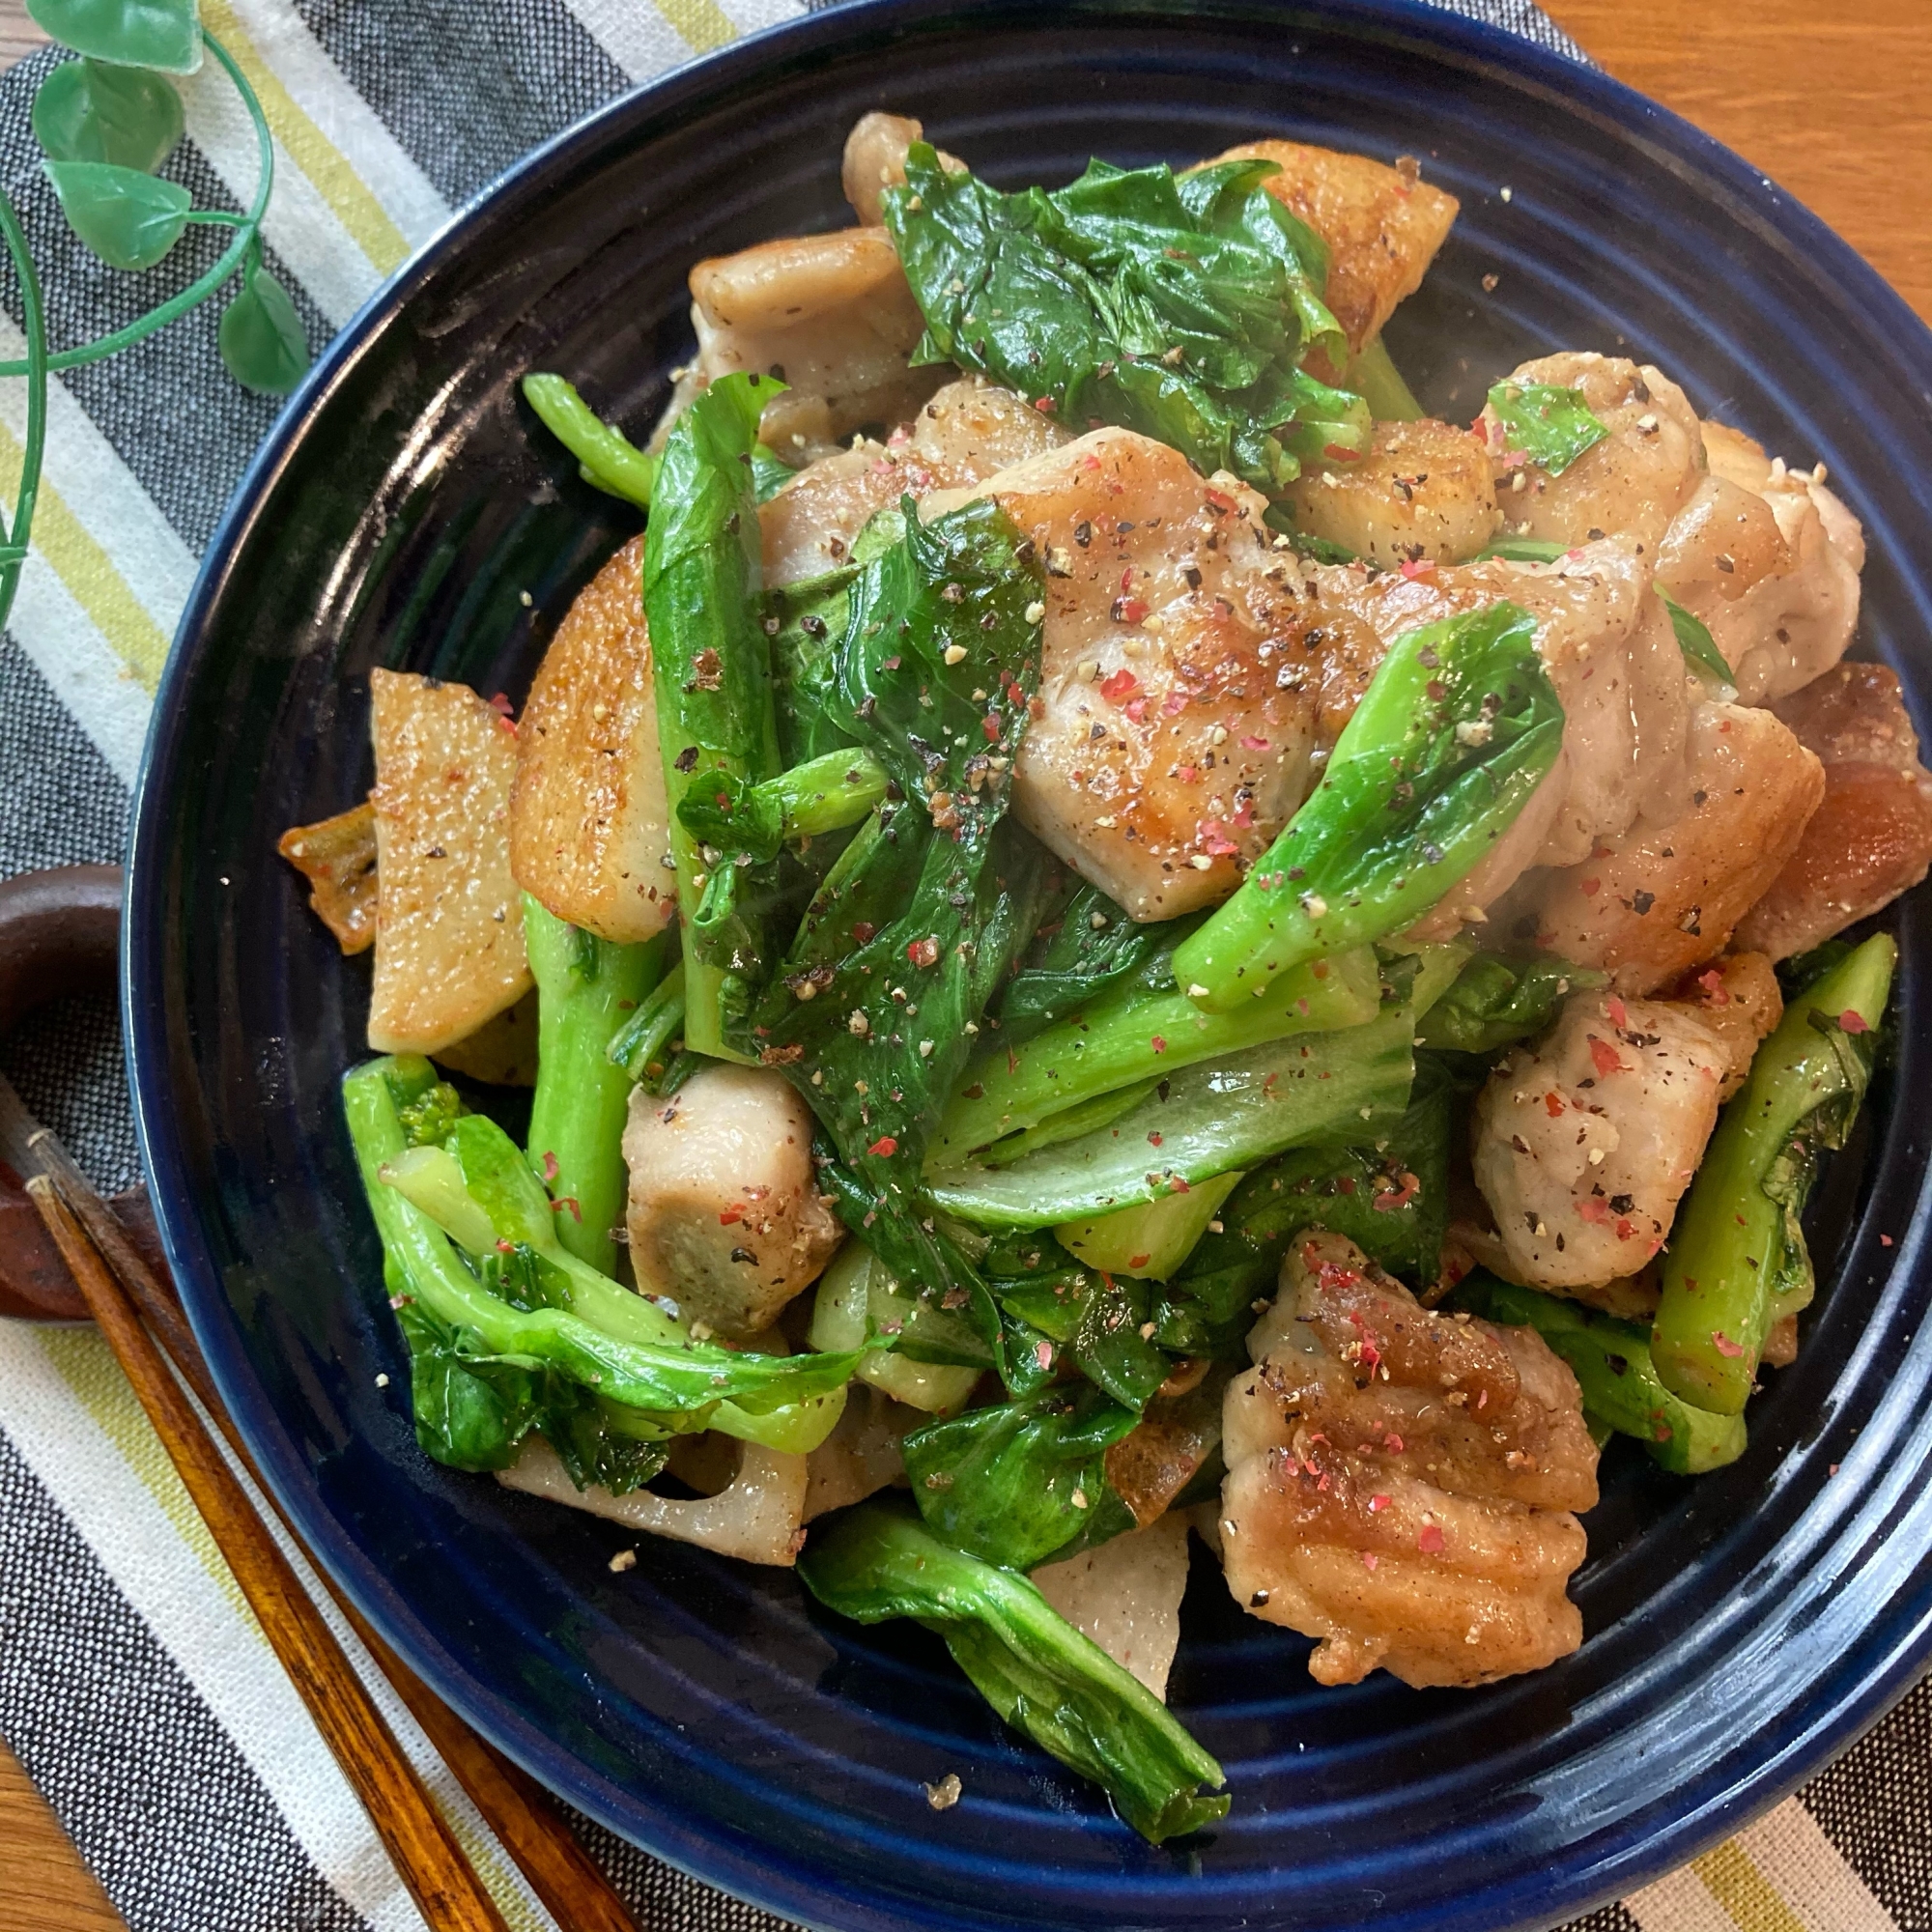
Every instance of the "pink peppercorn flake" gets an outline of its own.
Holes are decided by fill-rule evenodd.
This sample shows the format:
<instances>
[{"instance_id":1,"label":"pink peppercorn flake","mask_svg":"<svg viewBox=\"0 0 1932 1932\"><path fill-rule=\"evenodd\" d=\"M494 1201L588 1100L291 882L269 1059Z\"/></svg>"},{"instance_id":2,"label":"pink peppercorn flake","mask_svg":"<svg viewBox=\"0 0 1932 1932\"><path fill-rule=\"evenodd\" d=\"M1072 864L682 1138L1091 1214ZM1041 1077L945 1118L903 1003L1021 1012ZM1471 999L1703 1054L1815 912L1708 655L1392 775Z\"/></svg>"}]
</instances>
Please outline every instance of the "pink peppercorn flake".
<instances>
[{"instance_id":1,"label":"pink peppercorn flake","mask_svg":"<svg viewBox=\"0 0 1932 1932\"><path fill-rule=\"evenodd\" d=\"M1606 1002L1607 1014L1613 1025L1622 1031L1629 1028L1629 1021L1627 1009L1622 999L1613 995Z\"/></svg>"},{"instance_id":2,"label":"pink peppercorn flake","mask_svg":"<svg viewBox=\"0 0 1932 1932\"><path fill-rule=\"evenodd\" d=\"M1868 1024L1856 1009L1847 1009L1838 1015L1838 1025L1843 1032L1852 1035L1861 1035L1869 1031Z\"/></svg>"},{"instance_id":3,"label":"pink peppercorn flake","mask_svg":"<svg viewBox=\"0 0 1932 1932\"><path fill-rule=\"evenodd\" d=\"M1365 1550L1359 1553L1365 1568L1372 1572L1378 1568L1378 1558L1376 1552Z\"/></svg>"},{"instance_id":4,"label":"pink peppercorn flake","mask_svg":"<svg viewBox=\"0 0 1932 1932\"><path fill-rule=\"evenodd\" d=\"M896 1153L899 1145L894 1136L882 1136L868 1147L867 1152L872 1155L882 1157L891 1157Z\"/></svg>"},{"instance_id":5,"label":"pink peppercorn flake","mask_svg":"<svg viewBox=\"0 0 1932 1932\"><path fill-rule=\"evenodd\" d=\"M1445 1538L1440 1526L1431 1523L1423 1526L1418 1535L1417 1544L1418 1550L1425 1554L1440 1553L1445 1546Z\"/></svg>"},{"instance_id":6,"label":"pink peppercorn flake","mask_svg":"<svg viewBox=\"0 0 1932 1932\"><path fill-rule=\"evenodd\" d=\"M1122 668L1100 682L1097 688L1100 696L1113 703L1120 703L1134 696L1140 689L1138 680L1131 670Z\"/></svg>"},{"instance_id":7,"label":"pink peppercorn flake","mask_svg":"<svg viewBox=\"0 0 1932 1932\"><path fill-rule=\"evenodd\" d=\"M540 1164L542 1176L546 1182L554 1182L558 1177L559 1169L557 1160L554 1151L545 1151Z\"/></svg>"},{"instance_id":8,"label":"pink peppercorn flake","mask_svg":"<svg viewBox=\"0 0 1932 1932\"><path fill-rule=\"evenodd\" d=\"M1727 1337L1721 1330L1712 1330L1711 1339L1719 1353L1727 1359L1735 1359L1743 1356L1746 1351L1743 1346Z\"/></svg>"},{"instance_id":9,"label":"pink peppercorn flake","mask_svg":"<svg viewBox=\"0 0 1932 1932\"><path fill-rule=\"evenodd\" d=\"M910 942L906 949L908 959L917 968L929 968L938 962L941 948L936 937L929 936Z\"/></svg>"},{"instance_id":10,"label":"pink peppercorn flake","mask_svg":"<svg viewBox=\"0 0 1932 1932\"><path fill-rule=\"evenodd\" d=\"M1163 1036L1153 1035L1151 1038L1151 1048L1156 1055L1166 1052L1168 1042Z\"/></svg>"},{"instance_id":11,"label":"pink peppercorn flake","mask_svg":"<svg viewBox=\"0 0 1932 1932\"><path fill-rule=\"evenodd\" d=\"M1592 1062L1599 1076L1606 1076L1617 1071L1626 1070L1614 1047L1606 1042L1592 1037L1589 1043Z\"/></svg>"},{"instance_id":12,"label":"pink peppercorn flake","mask_svg":"<svg viewBox=\"0 0 1932 1932\"><path fill-rule=\"evenodd\" d=\"M1371 1496L1369 1506L1372 1513L1378 1513L1390 1506L1391 1498L1385 1494L1378 1493Z\"/></svg>"}]
</instances>

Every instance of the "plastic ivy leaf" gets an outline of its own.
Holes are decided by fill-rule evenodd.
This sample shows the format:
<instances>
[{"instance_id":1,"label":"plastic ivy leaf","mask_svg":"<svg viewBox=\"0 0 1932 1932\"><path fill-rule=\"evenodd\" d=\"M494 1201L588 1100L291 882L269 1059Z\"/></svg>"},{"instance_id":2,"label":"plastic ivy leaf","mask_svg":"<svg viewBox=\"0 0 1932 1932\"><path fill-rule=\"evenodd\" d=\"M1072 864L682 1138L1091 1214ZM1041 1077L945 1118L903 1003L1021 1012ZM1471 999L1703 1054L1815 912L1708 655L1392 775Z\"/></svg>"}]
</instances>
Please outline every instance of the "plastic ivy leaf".
<instances>
[{"instance_id":1,"label":"plastic ivy leaf","mask_svg":"<svg viewBox=\"0 0 1932 1932\"><path fill-rule=\"evenodd\" d=\"M311 361L304 327L289 295L280 282L258 263L251 262L244 271L242 288L224 312L218 329L218 347L225 365L239 383L256 392L280 396L292 392Z\"/></svg>"},{"instance_id":2,"label":"plastic ivy leaf","mask_svg":"<svg viewBox=\"0 0 1932 1932\"><path fill-rule=\"evenodd\" d=\"M131 168L89 161L49 161L43 164L76 236L109 266L129 270L147 270L163 259L181 236L193 200L187 189Z\"/></svg>"},{"instance_id":3,"label":"plastic ivy leaf","mask_svg":"<svg viewBox=\"0 0 1932 1932\"><path fill-rule=\"evenodd\" d=\"M185 129L182 99L168 82L154 72L84 59L55 67L37 92L32 108L32 130L47 156L54 161L104 163L153 174L178 143Z\"/></svg>"},{"instance_id":4,"label":"plastic ivy leaf","mask_svg":"<svg viewBox=\"0 0 1932 1932\"><path fill-rule=\"evenodd\" d=\"M29 14L54 40L79 53L103 62L185 73L196 71L203 61L198 0L26 0Z\"/></svg>"}]
</instances>

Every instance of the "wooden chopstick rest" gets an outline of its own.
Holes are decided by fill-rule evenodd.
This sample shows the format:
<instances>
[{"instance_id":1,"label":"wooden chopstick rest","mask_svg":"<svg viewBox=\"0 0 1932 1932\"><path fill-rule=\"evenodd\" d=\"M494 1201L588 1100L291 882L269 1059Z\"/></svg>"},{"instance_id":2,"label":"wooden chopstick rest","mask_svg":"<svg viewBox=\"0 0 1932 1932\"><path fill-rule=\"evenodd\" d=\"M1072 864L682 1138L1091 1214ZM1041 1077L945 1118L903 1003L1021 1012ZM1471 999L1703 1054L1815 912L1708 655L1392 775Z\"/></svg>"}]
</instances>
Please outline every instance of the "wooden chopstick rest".
<instances>
[{"instance_id":1,"label":"wooden chopstick rest","mask_svg":"<svg viewBox=\"0 0 1932 1932\"><path fill-rule=\"evenodd\" d=\"M566 1932L637 1932L636 1922L604 1873L589 1857L542 1787L487 1743L409 1669L319 1567L317 1572L338 1607L541 1901ZM26 1151L56 1182L62 1202L75 1214L108 1264L270 1506L274 1502L225 1410L170 1280L156 1271L51 1130L35 1125L25 1136Z\"/></svg>"},{"instance_id":2,"label":"wooden chopstick rest","mask_svg":"<svg viewBox=\"0 0 1932 1932\"><path fill-rule=\"evenodd\" d=\"M47 1175L35 1175L26 1185L67 1264L271 1645L364 1807L432 1932L509 1932L500 1911L467 1860L347 1658L212 1439L110 1271Z\"/></svg>"}]
</instances>

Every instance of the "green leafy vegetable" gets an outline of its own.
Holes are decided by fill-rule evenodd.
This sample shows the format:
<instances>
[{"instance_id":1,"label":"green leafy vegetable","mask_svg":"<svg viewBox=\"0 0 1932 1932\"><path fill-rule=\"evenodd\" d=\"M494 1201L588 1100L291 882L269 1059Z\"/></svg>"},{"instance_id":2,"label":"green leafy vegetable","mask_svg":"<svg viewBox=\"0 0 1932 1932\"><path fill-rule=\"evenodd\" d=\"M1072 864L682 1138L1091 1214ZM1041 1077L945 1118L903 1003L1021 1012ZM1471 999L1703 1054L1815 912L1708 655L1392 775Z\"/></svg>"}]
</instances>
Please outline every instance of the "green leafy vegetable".
<instances>
[{"instance_id":1,"label":"green leafy vegetable","mask_svg":"<svg viewBox=\"0 0 1932 1932\"><path fill-rule=\"evenodd\" d=\"M1137 923L1099 888L1075 881L1071 896L1050 920L1042 923L1019 970L1007 986L996 1008L1002 1043L1014 1047L1056 1022L1070 1018L1122 978L1144 970L1162 952L1168 953L1195 922Z\"/></svg>"},{"instance_id":2,"label":"green leafy vegetable","mask_svg":"<svg viewBox=\"0 0 1932 1932\"><path fill-rule=\"evenodd\" d=\"M75 235L108 266L128 270L147 270L161 261L181 238L193 198L185 188L132 168L101 162L47 160L43 165Z\"/></svg>"},{"instance_id":3,"label":"green leafy vegetable","mask_svg":"<svg viewBox=\"0 0 1932 1932\"><path fill-rule=\"evenodd\" d=\"M841 1514L815 1530L797 1567L802 1581L827 1606L863 1624L908 1615L939 1633L963 1670L1003 1719L1064 1763L1105 1787L1124 1822L1153 1843L1199 1830L1226 1815L1229 1800L1200 1792L1224 1783L1222 1770L1148 1689L1052 1610L1028 1579L943 1545L902 1504L874 1502Z\"/></svg>"},{"instance_id":4,"label":"green leafy vegetable","mask_svg":"<svg viewBox=\"0 0 1932 1932\"><path fill-rule=\"evenodd\" d=\"M606 1274L613 1270L616 1249L612 1232L624 1219L628 1181L621 1145L633 1081L609 1056L616 1034L661 978L667 943L663 934L642 945L616 945L559 921L526 894L524 911L526 948L539 997L539 1053L528 1137L529 1163L545 1179L557 1210L554 1223L564 1248Z\"/></svg>"},{"instance_id":5,"label":"green leafy vegetable","mask_svg":"<svg viewBox=\"0 0 1932 1932\"><path fill-rule=\"evenodd\" d=\"M548 373L530 373L522 378L522 394L545 425L579 462L581 475L594 487L644 509L649 509L660 460L637 447L620 431L598 416L564 377Z\"/></svg>"},{"instance_id":6,"label":"green leafy vegetable","mask_svg":"<svg viewBox=\"0 0 1932 1932\"><path fill-rule=\"evenodd\" d=\"M1334 1032L1293 1037L1179 1069L1111 1124L1000 1168L966 1162L929 1177L931 1198L949 1213L975 1226L1020 1229L1055 1226L1153 1200L1261 1161L1291 1147L1371 1137L1394 1125L1406 1106L1413 1072L1411 1013L1405 1006L1371 1023Z\"/></svg>"},{"instance_id":7,"label":"green leafy vegetable","mask_svg":"<svg viewBox=\"0 0 1932 1932\"><path fill-rule=\"evenodd\" d=\"M1104 1452L1135 1427L1139 1414L1085 1380L1051 1384L1031 1397L1000 1403L921 1427L904 1437L901 1446L912 1492L928 1529L944 1543L1009 1569L1025 1570L1133 1529L1135 1518L1107 1484Z\"/></svg>"},{"instance_id":8,"label":"green leafy vegetable","mask_svg":"<svg viewBox=\"0 0 1932 1932\"><path fill-rule=\"evenodd\" d=\"M1695 614L1687 610L1660 586L1659 593L1667 608L1675 636L1685 662L1700 676L1719 684L1736 687L1736 674L1718 647L1710 630Z\"/></svg>"},{"instance_id":9,"label":"green leafy vegetable","mask_svg":"<svg viewBox=\"0 0 1932 1932\"><path fill-rule=\"evenodd\" d=\"M1091 1267L1111 1274L1164 1282L1181 1266L1215 1218L1223 1202L1243 1178L1236 1171L1192 1185L1184 1195L1171 1193L1144 1205L1061 1226L1054 1231L1061 1244Z\"/></svg>"},{"instance_id":10,"label":"green leafy vegetable","mask_svg":"<svg viewBox=\"0 0 1932 1932\"><path fill-rule=\"evenodd\" d=\"M830 652L827 675L852 729L888 777L887 798L833 865L735 1044L781 1069L815 1110L845 1167L871 1198L868 1214L896 1222L902 1245L883 1255L895 1276L923 1288L955 1286L945 1257L920 1224L930 1217L919 1191L923 1152L991 994L1037 923L1045 868L1037 845L1000 826L1039 666L1039 567L1028 544L996 502L981 498L923 526L908 504L904 538L853 580L845 627Z\"/></svg>"},{"instance_id":11,"label":"green leafy vegetable","mask_svg":"<svg viewBox=\"0 0 1932 1932\"><path fill-rule=\"evenodd\" d=\"M1605 974L1546 955L1519 960L1485 952L1468 960L1452 985L1430 1009L1418 1025L1418 1045L1433 1050L1483 1056L1540 1032L1552 1022L1563 1000L1574 991L1595 990L1608 982Z\"/></svg>"},{"instance_id":12,"label":"green leafy vegetable","mask_svg":"<svg viewBox=\"0 0 1932 1932\"><path fill-rule=\"evenodd\" d=\"M726 1043L726 977L738 981L729 998L735 1010L748 1000L747 976L755 976L778 950L747 908L754 894L732 851L709 859L676 814L688 790L732 778L755 783L781 769L769 654L756 606L761 579L760 537L751 462L763 408L775 389L768 378L732 373L703 390L673 425L658 471L642 566L642 593L652 639L658 723L685 935L685 1037L693 1050L732 1060L753 1057Z\"/></svg>"},{"instance_id":13,"label":"green leafy vegetable","mask_svg":"<svg viewBox=\"0 0 1932 1932\"><path fill-rule=\"evenodd\" d=\"M243 269L242 286L222 314L217 333L217 347L228 372L246 388L268 395L286 395L295 389L311 361L304 328L293 301L280 281L254 258Z\"/></svg>"},{"instance_id":14,"label":"green leafy vegetable","mask_svg":"<svg viewBox=\"0 0 1932 1932\"><path fill-rule=\"evenodd\" d=\"M174 87L156 73L83 59L54 67L36 92L31 121L36 139L51 161L100 163L151 173L161 165L181 139L185 125L183 103Z\"/></svg>"},{"instance_id":15,"label":"green leafy vegetable","mask_svg":"<svg viewBox=\"0 0 1932 1932\"><path fill-rule=\"evenodd\" d=\"M945 1312L931 1296L921 1297L902 1289L862 1239L849 1238L818 1281L810 1338L813 1347L827 1352L864 1349L868 1336L884 1334L898 1338L896 1349L868 1349L861 1357L856 1376L908 1406L930 1412L946 1412L964 1406L991 1354L985 1344L961 1317Z\"/></svg>"},{"instance_id":16,"label":"green leafy vegetable","mask_svg":"<svg viewBox=\"0 0 1932 1932\"><path fill-rule=\"evenodd\" d=\"M1313 959L1382 937L1413 922L1465 875L1514 819L1553 763L1561 745L1564 714L1534 648L1535 622L1525 611L1506 603L1421 627L1396 639L1338 740L1321 781L1234 895L1175 954L1175 975L1205 1009L1222 1013L1264 994L1269 980Z\"/></svg>"},{"instance_id":17,"label":"green leafy vegetable","mask_svg":"<svg viewBox=\"0 0 1932 1932\"><path fill-rule=\"evenodd\" d=\"M1369 1144L1296 1149L1253 1170L1218 1209L1219 1233L1208 1231L1155 1302L1156 1341L1166 1350L1227 1359L1242 1358L1241 1343L1254 1321L1253 1302L1271 1295L1292 1241L1312 1227L1348 1236L1389 1272L1420 1290L1436 1279L1448 1211L1449 1151L1456 1101L1454 1085L1433 1063L1422 1061L1406 1112L1389 1132Z\"/></svg>"},{"instance_id":18,"label":"green leafy vegetable","mask_svg":"<svg viewBox=\"0 0 1932 1932\"><path fill-rule=\"evenodd\" d=\"M1572 1301L1510 1284L1479 1269L1457 1288L1449 1305L1499 1323L1534 1327L1577 1375L1586 1411L1640 1442L1662 1466L1679 1474L1699 1474L1738 1460L1747 1444L1742 1416L1719 1416L1686 1403L1662 1385L1652 1363L1649 1335L1642 1327Z\"/></svg>"},{"instance_id":19,"label":"green leafy vegetable","mask_svg":"<svg viewBox=\"0 0 1932 1932\"><path fill-rule=\"evenodd\" d=\"M996 1251L987 1258L991 1289L1005 1318L1009 1350L1029 1351L1041 1380L1068 1363L1110 1399L1138 1414L1172 1373L1172 1363L1148 1336L1151 1301L1150 1289L1138 1279L1111 1274L1071 1258L1052 1240L1041 1239L1010 1252Z\"/></svg>"},{"instance_id":20,"label":"green leafy vegetable","mask_svg":"<svg viewBox=\"0 0 1932 1932\"><path fill-rule=\"evenodd\" d=\"M915 361L949 361L989 374L1071 428L1121 423L1179 449L1205 474L1228 469L1267 494L1278 494L1300 473L1303 463L1327 453L1356 454L1367 448L1372 423L1362 399L1319 383L1298 365L1319 345L1337 367L1347 358L1346 338L1319 298L1327 266L1324 245L1261 185L1275 165L1244 159L1176 177L1164 165L1123 172L1097 160L1068 188L1002 195L968 173L944 170L929 144L915 142L906 158L906 186L887 190L884 214L927 327Z\"/></svg>"},{"instance_id":21,"label":"green leafy vegetable","mask_svg":"<svg viewBox=\"0 0 1932 1932\"><path fill-rule=\"evenodd\" d=\"M194 73L202 63L202 40L197 0L28 0L28 14L51 38L77 52L101 62L182 73Z\"/></svg>"},{"instance_id":22,"label":"green leafy vegetable","mask_svg":"<svg viewBox=\"0 0 1932 1932\"><path fill-rule=\"evenodd\" d=\"M1788 1005L1780 1024L1757 1050L1747 1086L1725 1108L1679 1214L1666 1256L1662 1292L1652 1336L1652 1356L1662 1384L1686 1401L1718 1414L1741 1414L1750 1393L1765 1337L1779 1319L1809 1304L1816 1282L1800 1221L1824 1149L1842 1147L1862 1102L1891 985L1898 949L1889 935L1878 934L1863 943Z\"/></svg>"},{"instance_id":23,"label":"green leafy vegetable","mask_svg":"<svg viewBox=\"0 0 1932 1932\"><path fill-rule=\"evenodd\" d=\"M1550 475L1561 474L1584 452L1608 435L1607 429L1589 409L1579 389L1505 382L1489 390L1489 406L1504 428L1508 449L1520 451Z\"/></svg>"}]
</instances>

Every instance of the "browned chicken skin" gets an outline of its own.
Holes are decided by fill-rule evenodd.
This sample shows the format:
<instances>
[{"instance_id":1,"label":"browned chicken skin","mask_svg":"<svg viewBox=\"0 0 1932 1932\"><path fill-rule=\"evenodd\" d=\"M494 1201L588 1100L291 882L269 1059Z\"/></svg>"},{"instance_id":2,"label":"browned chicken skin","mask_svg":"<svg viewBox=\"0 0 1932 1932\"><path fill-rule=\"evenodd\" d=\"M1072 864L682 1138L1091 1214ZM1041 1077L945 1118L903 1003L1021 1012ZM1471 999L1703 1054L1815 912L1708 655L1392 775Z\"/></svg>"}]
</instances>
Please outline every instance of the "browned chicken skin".
<instances>
[{"instance_id":1,"label":"browned chicken skin","mask_svg":"<svg viewBox=\"0 0 1932 1932\"><path fill-rule=\"evenodd\" d=\"M1919 761L1917 734L1904 708L1896 675L1886 666L1846 662L1772 707L1824 767L1824 798L1785 865L1738 927L1738 942L1780 958L1804 951L1879 909L1924 878L1932 862L1932 778Z\"/></svg>"},{"instance_id":2,"label":"browned chicken skin","mask_svg":"<svg viewBox=\"0 0 1932 1932\"><path fill-rule=\"evenodd\" d=\"M1575 1377L1534 1332L1433 1314L1341 1237L1315 1233L1297 1243L1284 1266L1281 1294L1249 1339L1259 1366L1231 1383L1224 1409L1223 1560L1231 1592L1257 1615L1321 1638L1309 1669L1322 1684L1353 1683L1379 1665L1413 1686L1478 1684L1549 1663L1580 1644L1581 1621L1564 1587L1584 1555L1585 1536L1574 1514L1597 1502L1597 1450L1584 1426Z\"/></svg>"}]
</instances>

